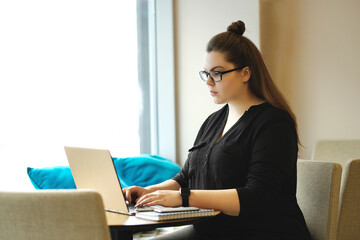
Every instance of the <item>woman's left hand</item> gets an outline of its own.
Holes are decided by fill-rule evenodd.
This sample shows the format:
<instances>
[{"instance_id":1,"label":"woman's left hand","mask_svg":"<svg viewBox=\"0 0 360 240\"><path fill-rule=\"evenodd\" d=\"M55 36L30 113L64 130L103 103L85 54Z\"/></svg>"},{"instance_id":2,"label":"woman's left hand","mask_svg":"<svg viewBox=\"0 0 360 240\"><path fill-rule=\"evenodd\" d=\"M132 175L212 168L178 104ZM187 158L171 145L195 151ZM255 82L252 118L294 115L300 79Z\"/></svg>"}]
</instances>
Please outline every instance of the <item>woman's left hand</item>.
<instances>
[{"instance_id":1,"label":"woman's left hand","mask_svg":"<svg viewBox=\"0 0 360 240\"><path fill-rule=\"evenodd\" d=\"M148 206L161 205L167 207L177 207L182 205L182 200L180 195L178 191L170 190L158 190L144 195L140 198L137 201L135 207Z\"/></svg>"}]
</instances>

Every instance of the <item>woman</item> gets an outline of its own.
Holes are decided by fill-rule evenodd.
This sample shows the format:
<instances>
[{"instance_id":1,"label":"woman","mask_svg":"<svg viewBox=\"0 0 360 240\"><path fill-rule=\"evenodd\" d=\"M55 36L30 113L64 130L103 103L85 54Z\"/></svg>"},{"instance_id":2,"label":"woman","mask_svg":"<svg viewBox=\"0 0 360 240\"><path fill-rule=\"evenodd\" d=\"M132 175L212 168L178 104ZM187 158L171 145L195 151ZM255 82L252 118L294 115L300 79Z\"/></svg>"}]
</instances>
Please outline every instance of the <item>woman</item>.
<instances>
[{"instance_id":1,"label":"woman","mask_svg":"<svg viewBox=\"0 0 360 240\"><path fill-rule=\"evenodd\" d=\"M272 81L260 53L254 44L244 36L245 26L241 20L231 24L226 31L215 36L209 42L206 49L204 70L199 72L201 79L206 83L216 104L227 104L218 111L209 116L200 128L193 147L189 151L189 156L182 170L172 179L157 185L144 188L134 187L124 189L124 193L129 201L135 200L138 206L164 205L173 207L184 205L221 210L221 214L208 220L176 232L171 236L166 236L166 239L288 239L310 239L304 218L296 200L296 170L299 139L297 134L296 119L286 102Z\"/></svg>"}]
</instances>

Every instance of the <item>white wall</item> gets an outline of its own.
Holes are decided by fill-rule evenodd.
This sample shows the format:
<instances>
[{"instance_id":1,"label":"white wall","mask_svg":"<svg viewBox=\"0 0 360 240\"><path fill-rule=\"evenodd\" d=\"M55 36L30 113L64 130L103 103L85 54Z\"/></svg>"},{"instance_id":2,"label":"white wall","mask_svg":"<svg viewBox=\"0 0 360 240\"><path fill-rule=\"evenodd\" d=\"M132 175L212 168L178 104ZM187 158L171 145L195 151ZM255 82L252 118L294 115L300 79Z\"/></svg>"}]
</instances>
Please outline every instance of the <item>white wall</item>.
<instances>
[{"instance_id":1,"label":"white wall","mask_svg":"<svg viewBox=\"0 0 360 240\"><path fill-rule=\"evenodd\" d=\"M285 0L260 0L261 36L261 50L266 63L273 78L277 83L280 89L285 95L298 118L299 132L304 148L300 156L307 159L311 157L313 146L318 139L360 139L360 10L360 0L295 0L291 1Z\"/></svg>"},{"instance_id":2,"label":"white wall","mask_svg":"<svg viewBox=\"0 0 360 240\"><path fill-rule=\"evenodd\" d=\"M259 2L254 0L174 0L175 47L175 68L177 119L177 162L183 164L186 159L188 153L188 149L192 147L194 141L197 133L202 123L206 118L210 114L222 106L214 104L212 99L204 82L200 80L198 72L203 69L203 59L206 45L212 36L225 31L228 25L235 21L240 20L244 21L247 29L244 35L248 37L259 47Z\"/></svg>"}]
</instances>

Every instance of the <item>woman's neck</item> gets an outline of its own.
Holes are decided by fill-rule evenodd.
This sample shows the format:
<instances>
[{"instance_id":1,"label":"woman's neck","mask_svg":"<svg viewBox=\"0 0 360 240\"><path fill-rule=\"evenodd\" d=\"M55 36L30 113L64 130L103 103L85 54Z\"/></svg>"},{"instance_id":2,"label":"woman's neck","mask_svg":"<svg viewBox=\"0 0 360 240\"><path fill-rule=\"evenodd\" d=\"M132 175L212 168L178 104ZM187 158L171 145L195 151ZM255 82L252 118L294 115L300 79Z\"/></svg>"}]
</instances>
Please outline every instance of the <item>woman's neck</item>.
<instances>
[{"instance_id":1,"label":"woman's neck","mask_svg":"<svg viewBox=\"0 0 360 240\"><path fill-rule=\"evenodd\" d=\"M256 97L252 97L254 98L250 98L244 101L238 102L234 102L228 103L229 108L229 112L228 119L238 119L252 106L258 105L266 101L260 99Z\"/></svg>"},{"instance_id":2,"label":"woman's neck","mask_svg":"<svg viewBox=\"0 0 360 240\"><path fill-rule=\"evenodd\" d=\"M259 99L255 100L254 98L254 101L250 101L245 104L234 104L228 103L229 109L229 111L226 123L222 132L218 138L217 141L221 141L220 140L225 133L236 123L251 106L258 105L264 102L264 101Z\"/></svg>"}]
</instances>

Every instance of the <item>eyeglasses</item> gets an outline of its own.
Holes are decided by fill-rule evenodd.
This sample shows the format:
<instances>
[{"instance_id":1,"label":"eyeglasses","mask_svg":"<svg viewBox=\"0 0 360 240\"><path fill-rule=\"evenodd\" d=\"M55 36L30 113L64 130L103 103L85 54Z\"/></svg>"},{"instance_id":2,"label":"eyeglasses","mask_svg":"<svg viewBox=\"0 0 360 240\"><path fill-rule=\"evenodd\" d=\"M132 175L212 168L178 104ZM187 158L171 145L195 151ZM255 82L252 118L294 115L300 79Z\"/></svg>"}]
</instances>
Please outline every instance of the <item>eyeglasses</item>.
<instances>
[{"instance_id":1,"label":"eyeglasses","mask_svg":"<svg viewBox=\"0 0 360 240\"><path fill-rule=\"evenodd\" d=\"M210 75L211 80L215 82L218 82L222 80L222 75L228 73L238 70L240 70L246 67L247 66L241 66L243 67L235 68L230 70L219 72L221 71L212 71L208 72L204 70L199 72L200 78L205 82L206 82Z\"/></svg>"}]
</instances>

